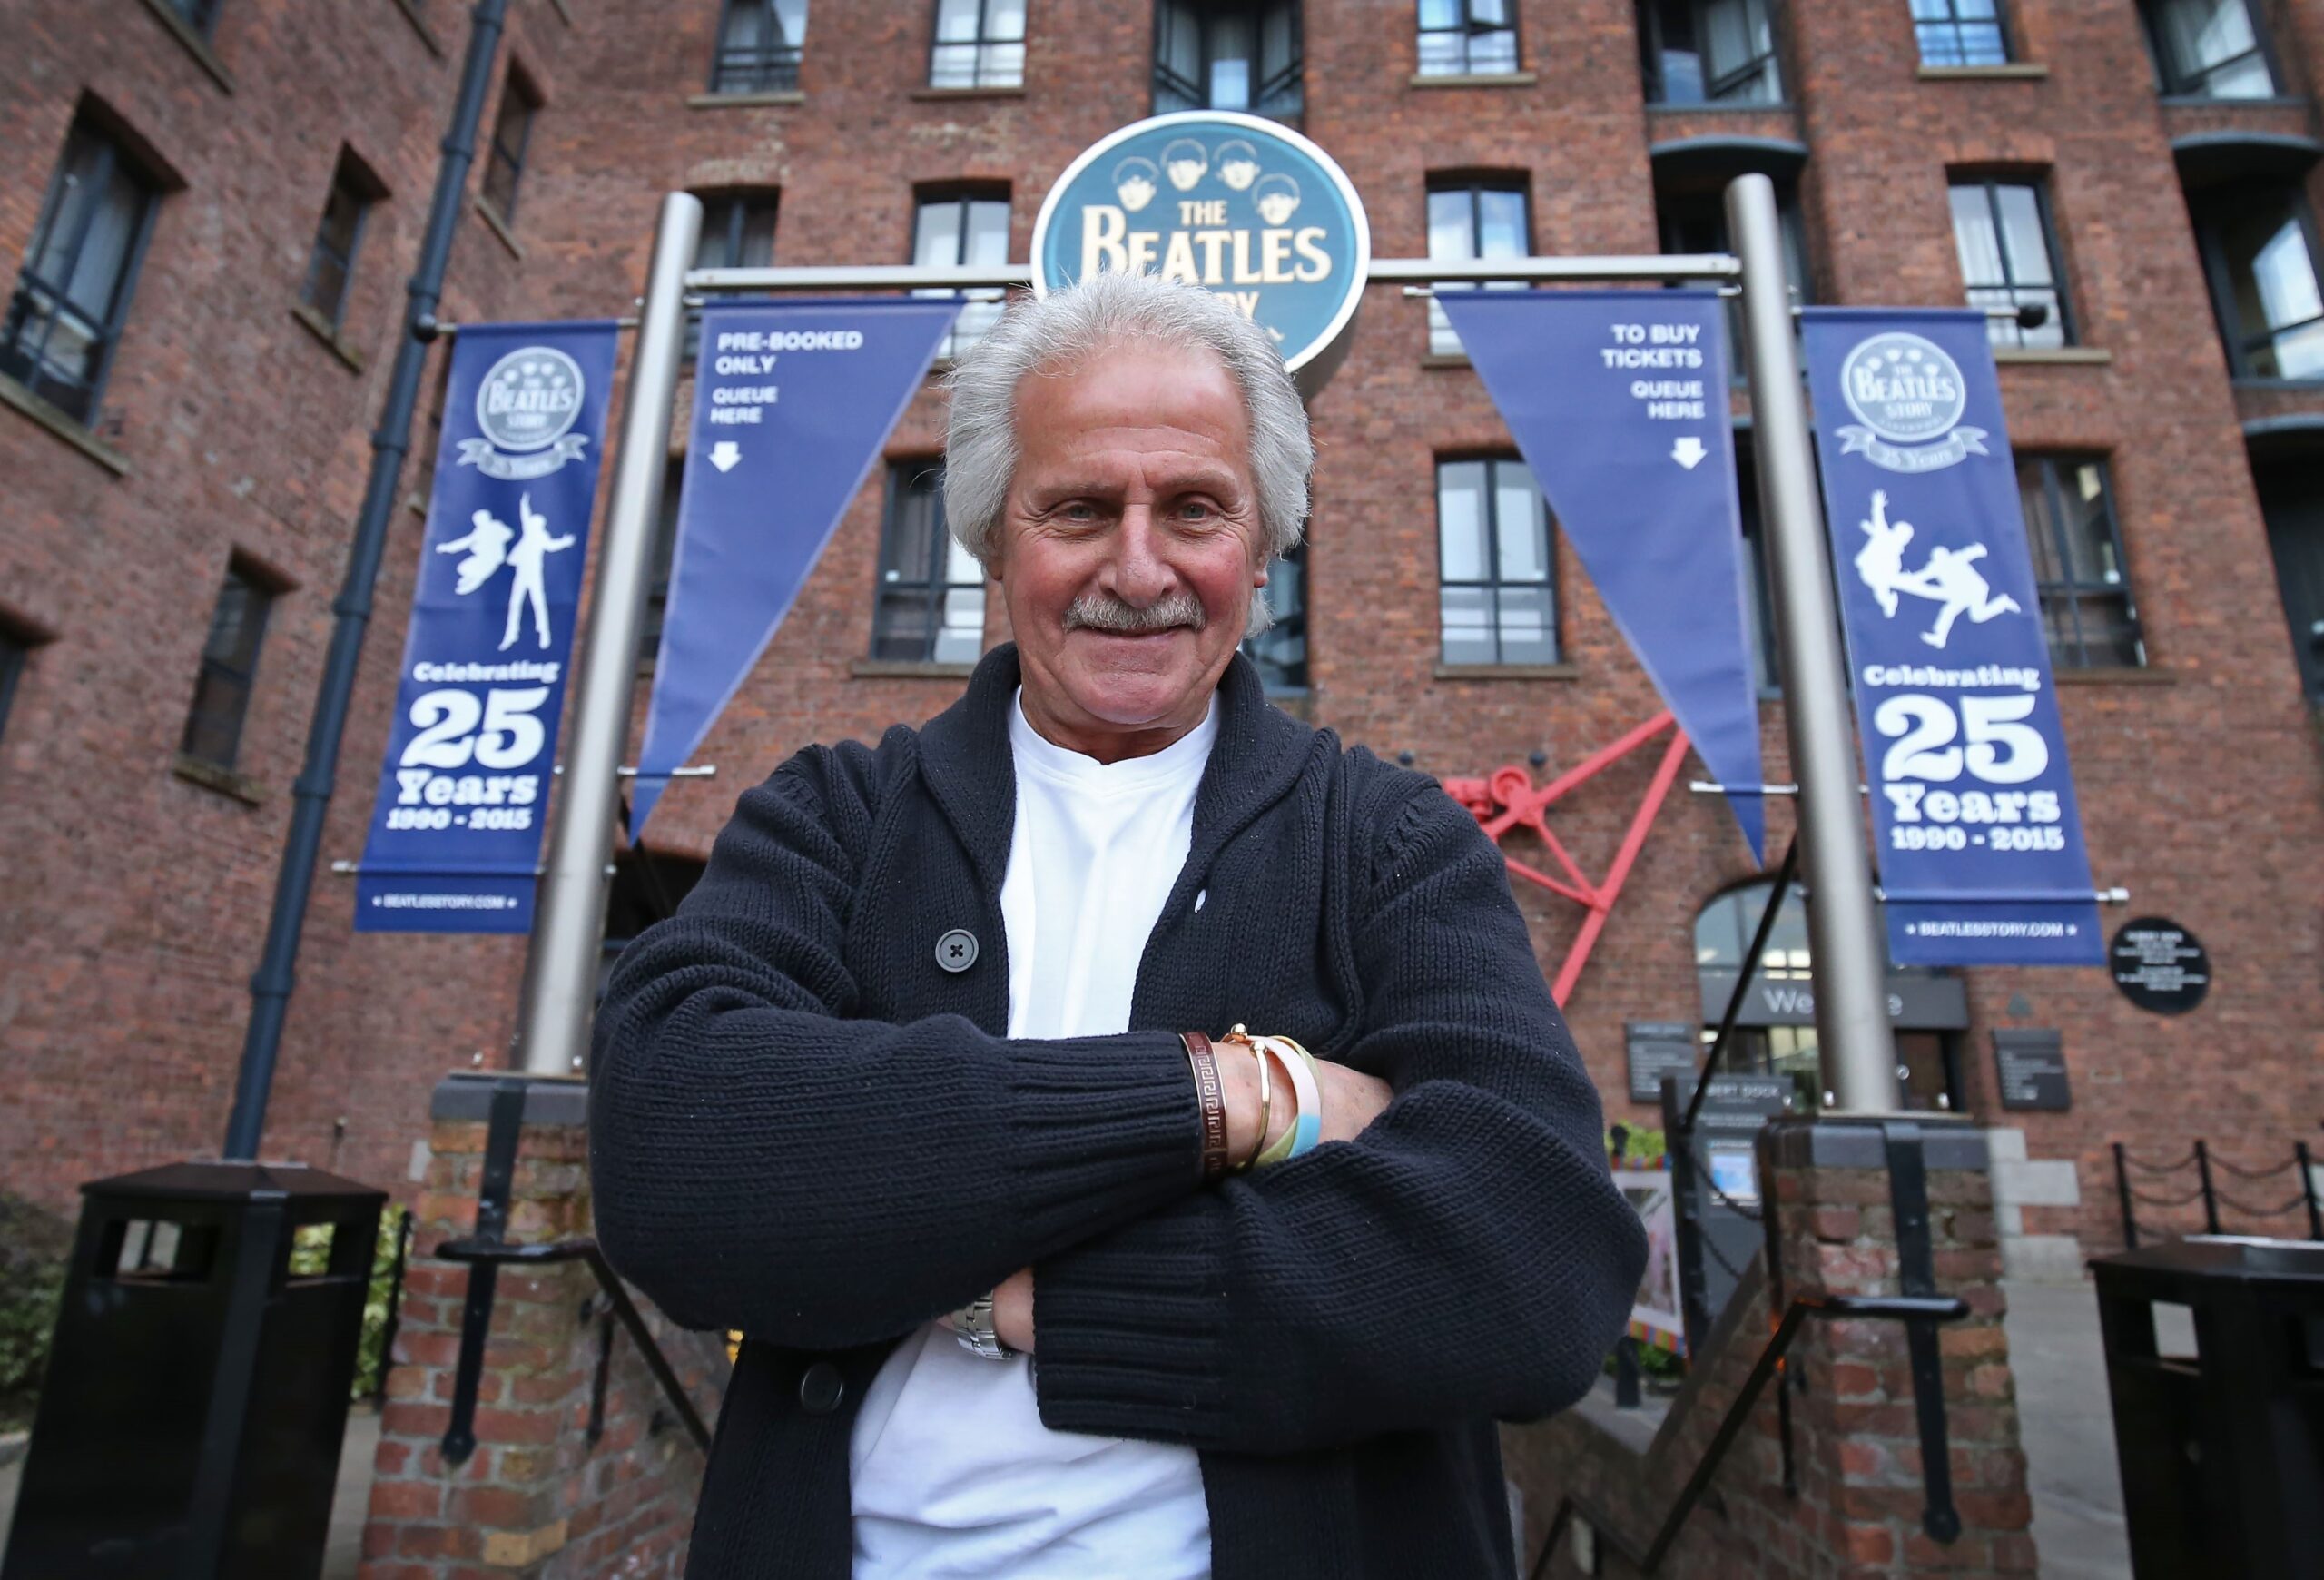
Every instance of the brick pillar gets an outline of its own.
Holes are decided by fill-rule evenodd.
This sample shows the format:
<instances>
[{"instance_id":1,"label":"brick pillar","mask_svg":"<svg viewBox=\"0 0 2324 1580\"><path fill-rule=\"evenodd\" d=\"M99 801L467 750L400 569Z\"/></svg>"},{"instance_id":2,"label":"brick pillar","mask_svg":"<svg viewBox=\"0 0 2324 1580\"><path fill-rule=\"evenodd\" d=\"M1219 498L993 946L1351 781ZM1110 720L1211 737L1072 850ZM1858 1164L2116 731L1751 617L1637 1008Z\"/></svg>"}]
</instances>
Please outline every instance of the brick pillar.
<instances>
[{"instance_id":1,"label":"brick pillar","mask_svg":"<svg viewBox=\"0 0 2324 1580\"><path fill-rule=\"evenodd\" d=\"M468 1269L428 1255L445 1240L472 1232L486 1149L489 1080L454 1075L437 1088L425 1191L419 1198L363 1545L362 1580L479 1580L483 1576L572 1580L606 1575L675 1577L681 1573L704 1462L623 1328L615 1323L600 1435L588 1437L606 1302L586 1260L500 1269L474 1420L477 1447L459 1465L446 1462L439 1443L449 1423ZM558 1241L591 1234L582 1087L573 1082L539 1082L527 1091L506 1238L517 1242ZM677 1330L638 1297L639 1308L704 1418L713 1418L727 1370L723 1338Z\"/></svg>"},{"instance_id":2,"label":"brick pillar","mask_svg":"<svg viewBox=\"0 0 2324 1580\"><path fill-rule=\"evenodd\" d=\"M1954 1501L1963 1526L1957 1540L1939 1544L1923 1532L1922 1457L1905 1332L1889 1321L1814 1323L1793 1347L1795 1446L1809 1571L1869 1577L1940 1573L2034 1574L2037 1567L2004 1314L2001 1259L1983 1135L1963 1125L1923 1127L1934 1273L1938 1292L1965 1299L1971 1315L1938 1328ZM1772 1124L1760 1139L1764 1189L1778 1212L1781 1273L1787 1299L1804 1292L1898 1294L1899 1249L1883 1132L1876 1125L1787 1121Z\"/></svg>"}]
</instances>

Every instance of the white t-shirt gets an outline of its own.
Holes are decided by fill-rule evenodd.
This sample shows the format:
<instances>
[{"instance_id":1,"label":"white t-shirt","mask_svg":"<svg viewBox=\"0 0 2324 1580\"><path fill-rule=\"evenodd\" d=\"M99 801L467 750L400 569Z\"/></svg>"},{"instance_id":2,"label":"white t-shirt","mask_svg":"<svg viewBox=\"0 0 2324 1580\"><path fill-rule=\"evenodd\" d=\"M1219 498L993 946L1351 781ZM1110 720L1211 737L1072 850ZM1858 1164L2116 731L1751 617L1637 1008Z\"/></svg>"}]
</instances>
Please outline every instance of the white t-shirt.
<instances>
[{"instance_id":1,"label":"white t-shirt","mask_svg":"<svg viewBox=\"0 0 2324 1580\"><path fill-rule=\"evenodd\" d=\"M1041 1422L1027 1359L987 1360L965 1351L949 1329L932 1323L902 1342L870 1386L851 1441L855 1580L1206 1580L1210 1572L1209 1526L1198 1460L1190 1447L1050 1431ZM1107 765L1043 740L1025 719L1020 698L1009 716L1016 786L1014 833L1000 896L1009 970L1009 1037L1097 1036L1127 1031L1136 980L1147 939L1189 851L1194 802L1216 733L1217 701L1196 728L1161 752Z\"/></svg>"}]
</instances>

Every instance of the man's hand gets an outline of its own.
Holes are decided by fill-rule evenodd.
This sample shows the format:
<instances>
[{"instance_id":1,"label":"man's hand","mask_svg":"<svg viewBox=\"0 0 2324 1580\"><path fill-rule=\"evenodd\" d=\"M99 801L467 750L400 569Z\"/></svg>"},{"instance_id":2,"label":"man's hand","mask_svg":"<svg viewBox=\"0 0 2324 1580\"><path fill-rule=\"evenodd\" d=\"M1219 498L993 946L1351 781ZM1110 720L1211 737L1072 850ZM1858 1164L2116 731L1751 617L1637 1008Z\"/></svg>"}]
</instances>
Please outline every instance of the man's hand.
<instances>
[{"instance_id":1,"label":"man's hand","mask_svg":"<svg viewBox=\"0 0 2324 1580\"><path fill-rule=\"evenodd\" d=\"M1029 1267L1012 1275L993 1291L993 1328L998 1338L1010 1348L1028 1353L1034 1350L1033 1303L1033 1272Z\"/></svg>"}]
</instances>

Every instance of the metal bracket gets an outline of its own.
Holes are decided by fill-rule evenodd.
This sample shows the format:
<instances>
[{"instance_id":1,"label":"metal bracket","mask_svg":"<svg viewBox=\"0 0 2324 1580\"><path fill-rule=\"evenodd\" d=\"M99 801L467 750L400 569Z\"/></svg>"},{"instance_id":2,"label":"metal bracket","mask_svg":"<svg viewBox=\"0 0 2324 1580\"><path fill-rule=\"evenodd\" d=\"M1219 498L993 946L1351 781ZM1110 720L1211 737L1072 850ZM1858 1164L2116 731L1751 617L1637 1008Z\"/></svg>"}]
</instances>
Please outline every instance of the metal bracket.
<instances>
[{"instance_id":1,"label":"metal bracket","mask_svg":"<svg viewBox=\"0 0 2324 1580\"><path fill-rule=\"evenodd\" d=\"M1939 1336L1932 1321L1915 1318L1905 1321L1919 1437L1925 1501L1921 1526L1934 1541L1949 1545L1960 1536L1963 1523L1953 1501ZM1889 1172L1898 1262L1899 1292L1905 1297L1936 1297L1925 1150L1921 1127L1914 1121L1882 1121Z\"/></svg>"},{"instance_id":2,"label":"metal bracket","mask_svg":"<svg viewBox=\"0 0 2324 1580\"><path fill-rule=\"evenodd\" d=\"M449 1464L463 1464L475 1449L474 1415L497 1287L497 1265L488 1259L471 1266L464 1305L450 1416L440 1447L443 1458ZM500 1243L505 1236L527 1081L518 1075L495 1081L490 1102L486 1149L473 1239L484 1242Z\"/></svg>"}]
</instances>

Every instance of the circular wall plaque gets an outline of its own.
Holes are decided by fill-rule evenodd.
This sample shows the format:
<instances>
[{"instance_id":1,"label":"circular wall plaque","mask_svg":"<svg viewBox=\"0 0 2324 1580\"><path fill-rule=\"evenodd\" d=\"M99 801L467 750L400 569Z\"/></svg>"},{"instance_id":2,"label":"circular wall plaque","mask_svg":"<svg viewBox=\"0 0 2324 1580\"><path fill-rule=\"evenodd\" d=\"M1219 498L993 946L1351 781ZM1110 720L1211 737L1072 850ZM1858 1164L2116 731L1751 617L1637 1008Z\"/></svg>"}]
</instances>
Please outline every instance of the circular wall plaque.
<instances>
[{"instance_id":1,"label":"circular wall plaque","mask_svg":"<svg viewBox=\"0 0 2324 1580\"><path fill-rule=\"evenodd\" d=\"M2143 917L2128 922L2114 933L2109 948L2109 967L2116 986L2134 1005L2155 1013L2180 1014L2195 1009L2207 995L2212 968L2204 946L2189 929L2167 918Z\"/></svg>"}]
</instances>

